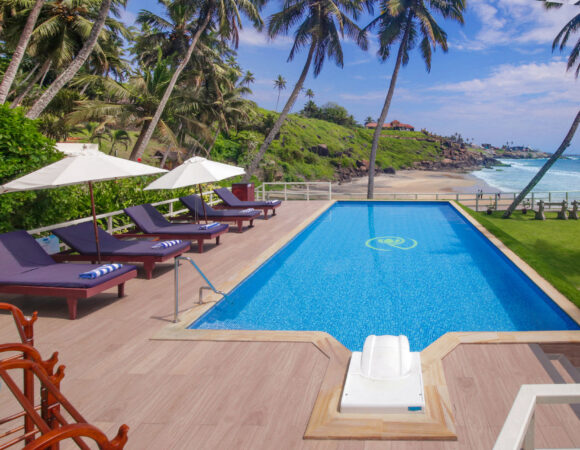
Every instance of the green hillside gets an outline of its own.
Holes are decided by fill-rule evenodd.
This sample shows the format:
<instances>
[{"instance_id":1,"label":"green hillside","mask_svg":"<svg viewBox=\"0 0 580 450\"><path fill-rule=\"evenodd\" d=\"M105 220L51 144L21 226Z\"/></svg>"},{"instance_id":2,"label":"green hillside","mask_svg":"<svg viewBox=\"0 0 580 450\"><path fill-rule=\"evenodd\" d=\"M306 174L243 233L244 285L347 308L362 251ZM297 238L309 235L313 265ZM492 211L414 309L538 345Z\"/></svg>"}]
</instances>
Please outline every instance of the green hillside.
<instances>
[{"instance_id":1,"label":"green hillside","mask_svg":"<svg viewBox=\"0 0 580 450\"><path fill-rule=\"evenodd\" d=\"M338 174L356 170L369 159L373 131L362 128L348 128L326 121L302 117L298 115L289 115L278 137L273 142L267 152L261 167L264 181L330 180L338 178ZM377 157L377 168L384 169L391 167L395 169L410 168L415 161L437 160L440 156L440 145L436 140L421 132L393 131L385 131L380 141ZM229 160L245 166L258 150L267 129L258 121L254 127L254 131L245 130L227 137L220 135L212 152L212 157ZM268 124L267 115L276 118L277 114L263 110L258 110L262 121Z\"/></svg>"}]
</instances>

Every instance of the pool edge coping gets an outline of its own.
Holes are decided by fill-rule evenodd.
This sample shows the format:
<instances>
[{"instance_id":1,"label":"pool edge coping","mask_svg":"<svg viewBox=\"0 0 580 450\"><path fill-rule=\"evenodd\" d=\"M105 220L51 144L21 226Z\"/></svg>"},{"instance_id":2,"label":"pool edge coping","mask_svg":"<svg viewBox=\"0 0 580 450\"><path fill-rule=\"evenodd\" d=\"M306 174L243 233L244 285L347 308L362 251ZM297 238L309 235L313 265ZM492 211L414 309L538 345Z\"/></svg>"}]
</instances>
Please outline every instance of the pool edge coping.
<instances>
[{"instance_id":1,"label":"pool edge coping","mask_svg":"<svg viewBox=\"0 0 580 450\"><path fill-rule=\"evenodd\" d=\"M421 357L426 403L425 412L416 414L344 414L339 412L340 399L351 353L343 344L326 332L318 331L219 330L187 329L189 325L214 306L222 297L211 292L203 304L194 307L182 315L178 323L165 326L150 339L157 340L280 342L311 343L330 360L322 380L304 436L305 439L434 440L457 440L455 419L443 368L443 358L461 344L486 343L567 342L580 342L580 331L490 332L450 332L440 337L421 352ZM511 250L452 200L441 200L433 203L448 203L482 234L571 318L580 325L580 310ZM236 274L234 278L220 286L220 291L229 292L239 284L338 201L347 202L361 200L331 200L296 227L279 239L249 264Z\"/></svg>"}]
</instances>

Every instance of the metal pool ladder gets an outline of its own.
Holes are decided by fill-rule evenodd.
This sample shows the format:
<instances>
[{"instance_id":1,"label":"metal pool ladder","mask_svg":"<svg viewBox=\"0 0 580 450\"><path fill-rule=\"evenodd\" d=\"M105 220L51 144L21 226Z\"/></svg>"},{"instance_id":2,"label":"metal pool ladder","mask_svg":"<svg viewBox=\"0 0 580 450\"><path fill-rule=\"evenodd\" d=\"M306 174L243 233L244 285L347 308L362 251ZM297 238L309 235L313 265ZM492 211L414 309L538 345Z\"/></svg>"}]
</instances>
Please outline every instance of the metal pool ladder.
<instances>
[{"instance_id":1,"label":"metal pool ladder","mask_svg":"<svg viewBox=\"0 0 580 450\"><path fill-rule=\"evenodd\" d=\"M199 299L198 304L202 304L202 298L203 290L210 290L225 297L226 295L225 293L216 289L203 272L190 257L178 256L175 259L175 267L174 274L175 284L175 302L174 317L173 322L176 323L178 322L179 305L179 271L180 261L183 260L189 261L192 265L202 277L209 286L201 286L199 290Z\"/></svg>"}]
</instances>

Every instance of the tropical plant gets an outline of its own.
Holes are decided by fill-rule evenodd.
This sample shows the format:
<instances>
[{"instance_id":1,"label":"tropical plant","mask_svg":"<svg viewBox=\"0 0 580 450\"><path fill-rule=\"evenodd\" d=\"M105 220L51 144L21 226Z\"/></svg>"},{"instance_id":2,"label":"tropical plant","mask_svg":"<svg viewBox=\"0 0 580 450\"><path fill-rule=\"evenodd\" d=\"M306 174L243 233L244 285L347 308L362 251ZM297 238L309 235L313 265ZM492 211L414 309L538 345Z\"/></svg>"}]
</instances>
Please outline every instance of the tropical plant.
<instances>
[{"instance_id":1,"label":"tropical plant","mask_svg":"<svg viewBox=\"0 0 580 450\"><path fill-rule=\"evenodd\" d=\"M580 27L580 13L578 13L564 26L553 41L552 50L554 51L558 45L561 52L564 49L572 33L577 32ZM577 65L575 72L577 78L580 74L580 37L573 46L567 62L567 70L572 69L576 63ZM544 2L546 9L559 8L566 4L563 2L557 2L544 0L540 0ZM577 6L580 5L580 0L576 0L573 4Z\"/></svg>"},{"instance_id":2,"label":"tropical plant","mask_svg":"<svg viewBox=\"0 0 580 450\"><path fill-rule=\"evenodd\" d=\"M130 136L127 131L123 130L111 130L109 133L111 144L111 146L109 154L114 156L118 156L116 147L119 145L123 146L126 151L131 141Z\"/></svg>"},{"instance_id":3,"label":"tropical plant","mask_svg":"<svg viewBox=\"0 0 580 450\"><path fill-rule=\"evenodd\" d=\"M28 111L26 117L34 119L38 117L56 95L78 72L87 60L95 47L109 14L111 7L112 0L100 0L100 7L96 16L90 32L82 47L71 62L60 74L55 80L34 103ZM115 0L116 3L125 5L126 0Z\"/></svg>"},{"instance_id":4,"label":"tropical plant","mask_svg":"<svg viewBox=\"0 0 580 450\"><path fill-rule=\"evenodd\" d=\"M130 158L134 160L141 156L153 134L181 74L188 64L202 34L209 28L215 27L224 40L232 40L236 46L238 42L238 31L242 26L240 13L243 12L259 30L262 26L262 20L258 13L261 3L254 0L225 0L221 1L213 0L204 0L192 6L195 12L195 32L188 40L187 50L175 70L169 82L154 114L140 136L135 147L132 152ZM179 0L175 3L183 2L190 6L189 0Z\"/></svg>"},{"instance_id":5,"label":"tropical plant","mask_svg":"<svg viewBox=\"0 0 580 450\"><path fill-rule=\"evenodd\" d=\"M312 100L313 99L315 95L312 89L307 89L305 93L306 97L310 100Z\"/></svg>"},{"instance_id":6,"label":"tropical plant","mask_svg":"<svg viewBox=\"0 0 580 450\"><path fill-rule=\"evenodd\" d=\"M501 217L508 219L516 208L539 182L545 174L560 157L569 146L573 138L580 123L580 110L576 116L568 132L563 141L556 151L546 162L539 171L522 191L521 191ZM560 49L564 47L569 38L571 33L577 31L580 26L580 14L578 14L567 24L564 27L555 38L552 48L553 51L558 43L562 43ZM567 66L568 70L574 66L580 54L580 38L572 50L569 57ZM563 5L560 3L545 1L546 8L559 7ZM580 70L580 61L575 75L578 77ZM580 5L580 0L575 2L576 5Z\"/></svg>"},{"instance_id":7,"label":"tropical plant","mask_svg":"<svg viewBox=\"0 0 580 450\"><path fill-rule=\"evenodd\" d=\"M374 122L374 120L371 116L367 116L364 122L366 126L366 124Z\"/></svg>"},{"instance_id":8,"label":"tropical plant","mask_svg":"<svg viewBox=\"0 0 580 450\"><path fill-rule=\"evenodd\" d=\"M12 56L11 62L5 72L1 83L0 84L0 104L3 104L6 100L16 76L21 63L24 57L28 43L32 35L36 22L44 4L45 0L36 0L32 8L29 12L26 22Z\"/></svg>"},{"instance_id":9,"label":"tropical plant","mask_svg":"<svg viewBox=\"0 0 580 450\"><path fill-rule=\"evenodd\" d=\"M301 90L314 58L314 77L318 76L322 69L326 57L335 61L338 66L343 67L343 53L340 39L345 33L363 49L367 49L367 41L366 36L353 21L357 19L363 8L363 3L359 0L289 0L284 3L283 10L270 16L268 26L268 34L272 39L281 34L286 34L297 25L293 44L287 61L292 61L298 52L304 47L308 45L308 54L301 74L292 92L276 122L266 137L259 150L247 170L243 182L247 182L256 170L266 151L280 130Z\"/></svg>"},{"instance_id":10,"label":"tropical plant","mask_svg":"<svg viewBox=\"0 0 580 450\"><path fill-rule=\"evenodd\" d=\"M432 52L439 46L447 53L447 34L435 21L432 12L438 12L442 17L453 19L463 24L463 15L466 5L464 0L380 0L380 14L364 30L371 30L378 27L378 36L380 44L379 55L384 61L391 55L391 47L398 42L399 46L396 60L387 95L374 132L369 161L369 168L367 197L372 200L374 193L374 182L376 155L381 131L389 110L401 64L405 66L410 60L410 52L417 44L418 39L422 38L419 44L420 51L428 73L431 67Z\"/></svg>"},{"instance_id":11,"label":"tropical plant","mask_svg":"<svg viewBox=\"0 0 580 450\"><path fill-rule=\"evenodd\" d=\"M285 78L281 75L277 75L279 76L274 80L274 89L278 89L278 93L276 105L276 112L278 109L278 107L281 91L285 89L286 87L287 82Z\"/></svg>"}]
</instances>

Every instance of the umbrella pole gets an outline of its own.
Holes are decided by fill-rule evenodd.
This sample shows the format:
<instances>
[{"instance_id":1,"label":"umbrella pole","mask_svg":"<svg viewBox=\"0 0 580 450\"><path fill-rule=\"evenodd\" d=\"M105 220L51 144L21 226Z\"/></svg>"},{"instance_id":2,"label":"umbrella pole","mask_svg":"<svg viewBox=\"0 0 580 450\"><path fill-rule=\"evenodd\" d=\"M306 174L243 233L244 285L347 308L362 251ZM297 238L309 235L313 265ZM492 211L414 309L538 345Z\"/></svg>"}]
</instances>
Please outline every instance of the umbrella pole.
<instances>
[{"instance_id":1,"label":"umbrella pole","mask_svg":"<svg viewBox=\"0 0 580 450\"><path fill-rule=\"evenodd\" d=\"M208 219L207 221L207 216L205 204L202 193L201 186L202 185L198 184L198 188L200 197L201 198L204 215L205 222L207 225Z\"/></svg>"},{"instance_id":2,"label":"umbrella pole","mask_svg":"<svg viewBox=\"0 0 580 450\"><path fill-rule=\"evenodd\" d=\"M99 239L98 232L97 220L96 216L95 205L93 190L93 186L91 181L88 182L89 188L91 204L91 207L93 219L94 230L96 246L97 256L97 260L100 265L101 259Z\"/></svg>"}]
</instances>

